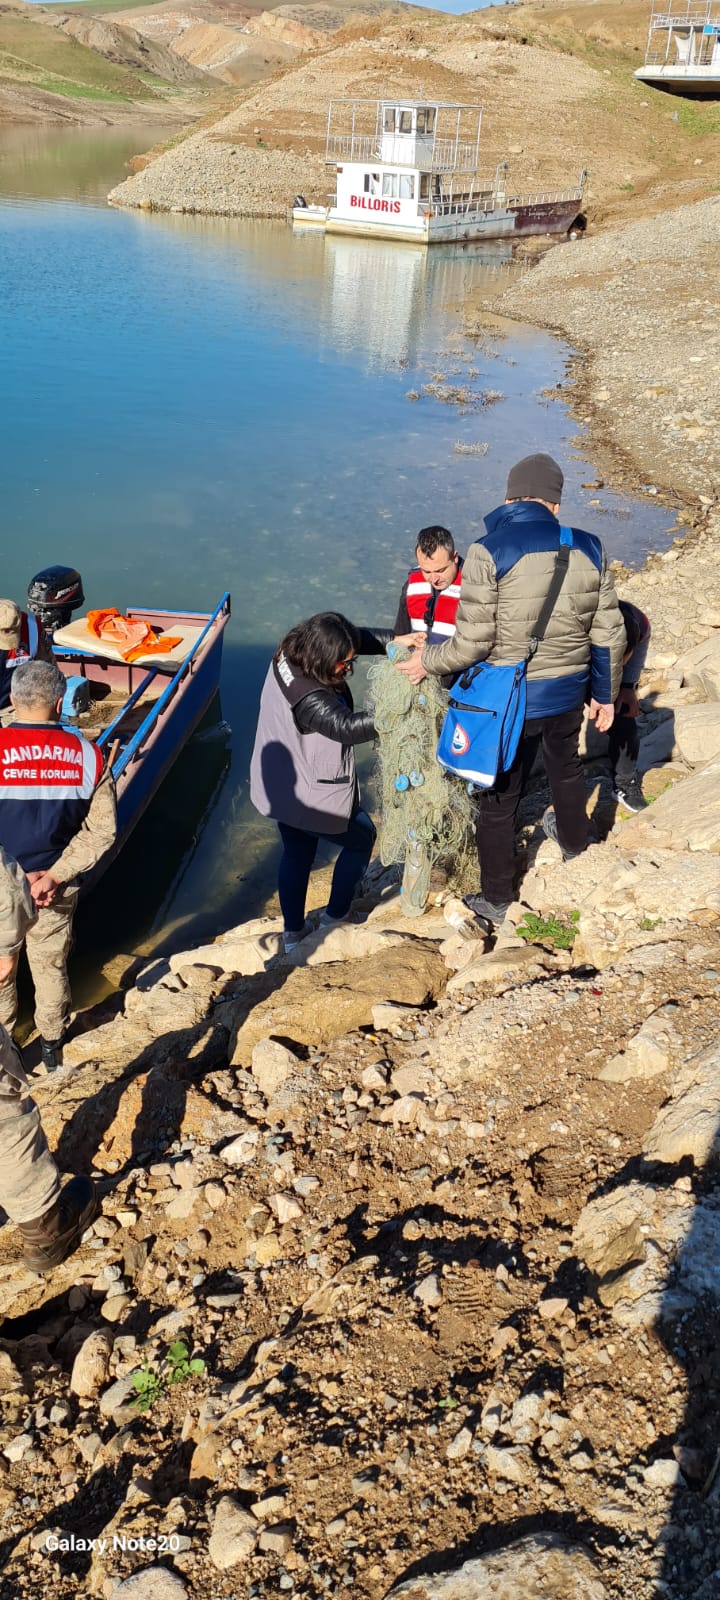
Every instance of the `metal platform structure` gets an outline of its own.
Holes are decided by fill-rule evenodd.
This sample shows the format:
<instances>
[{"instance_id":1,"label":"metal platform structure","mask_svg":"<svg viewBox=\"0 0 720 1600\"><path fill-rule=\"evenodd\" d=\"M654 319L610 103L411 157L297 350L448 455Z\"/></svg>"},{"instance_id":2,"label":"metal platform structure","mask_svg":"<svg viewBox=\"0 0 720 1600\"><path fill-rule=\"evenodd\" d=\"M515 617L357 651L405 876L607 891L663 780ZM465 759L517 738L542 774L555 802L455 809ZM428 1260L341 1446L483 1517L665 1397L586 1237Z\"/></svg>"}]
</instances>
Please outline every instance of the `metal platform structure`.
<instances>
[{"instance_id":1,"label":"metal platform structure","mask_svg":"<svg viewBox=\"0 0 720 1600\"><path fill-rule=\"evenodd\" d=\"M403 103L394 98L377 100L363 99L343 99L329 102L325 159L327 165L336 166L338 162L364 163L375 161L385 164L415 168L423 171L472 175L477 172L483 108L476 105L434 102L427 104Z\"/></svg>"},{"instance_id":2,"label":"metal platform structure","mask_svg":"<svg viewBox=\"0 0 720 1600\"><path fill-rule=\"evenodd\" d=\"M641 83L690 97L720 98L720 0L671 0L664 7L652 7L649 23L645 63L633 74Z\"/></svg>"}]
</instances>

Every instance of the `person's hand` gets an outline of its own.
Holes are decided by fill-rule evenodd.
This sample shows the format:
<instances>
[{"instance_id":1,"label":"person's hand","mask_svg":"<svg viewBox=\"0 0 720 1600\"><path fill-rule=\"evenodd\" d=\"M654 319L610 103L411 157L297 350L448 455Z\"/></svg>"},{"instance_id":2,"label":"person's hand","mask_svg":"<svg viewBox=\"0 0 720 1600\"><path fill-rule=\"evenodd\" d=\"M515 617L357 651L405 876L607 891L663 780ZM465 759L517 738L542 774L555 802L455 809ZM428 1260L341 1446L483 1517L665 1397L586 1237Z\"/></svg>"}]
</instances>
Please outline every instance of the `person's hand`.
<instances>
[{"instance_id":1,"label":"person's hand","mask_svg":"<svg viewBox=\"0 0 720 1600\"><path fill-rule=\"evenodd\" d=\"M415 632L401 636L396 636L392 642L414 650L422 650L427 642L427 636L425 632Z\"/></svg>"},{"instance_id":2,"label":"person's hand","mask_svg":"<svg viewBox=\"0 0 720 1600\"><path fill-rule=\"evenodd\" d=\"M52 904L58 892L60 885L49 870L41 873L34 872L27 875L30 882L33 901L40 908L46 907Z\"/></svg>"},{"instance_id":3,"label":"person's hand","mask_svg":"<svg viewBox=\"0 0 720 1600\"><path fill-rule=\"evenodd\" d=\"M18 963L18 954L16 952L8 955L0 955L0 982L4 982L11 977Z\"/></svg>"},{"instance_id":4,"label":"person's hand","mask_svg":"<svg viewBox=\"0 0 720 1600\"><path fill-rule=\"evenodd\" d=\"M591 698L589 712L590 719L595 721L597 730L602 733L608 732L614 720L615 708L612 703L604 704Z\"/></svg>"},{"instance_id":5,"label":"person's hand","mask_svg":"<svg viewBox=\"0 0 720 1600\"><path fill-rule=\"evenodd\" d=\"M621 690L615 703L615 711L617 715L624 715L634 719L640 715L640 707L636 692L632 687L625 685Z\"/></svg>"},{"instance_id":6,"label":"person's hand","mask_svg":"<svg viewBox=\"0 0 720 1600\"><path fill-rule=\"evenodd\" d=\"M414 685L418 685L427 675L425 668L423 667L420 654L416 651L408 661L395 664L397 670L407 676Z\"/></svg>"}]
</instances>

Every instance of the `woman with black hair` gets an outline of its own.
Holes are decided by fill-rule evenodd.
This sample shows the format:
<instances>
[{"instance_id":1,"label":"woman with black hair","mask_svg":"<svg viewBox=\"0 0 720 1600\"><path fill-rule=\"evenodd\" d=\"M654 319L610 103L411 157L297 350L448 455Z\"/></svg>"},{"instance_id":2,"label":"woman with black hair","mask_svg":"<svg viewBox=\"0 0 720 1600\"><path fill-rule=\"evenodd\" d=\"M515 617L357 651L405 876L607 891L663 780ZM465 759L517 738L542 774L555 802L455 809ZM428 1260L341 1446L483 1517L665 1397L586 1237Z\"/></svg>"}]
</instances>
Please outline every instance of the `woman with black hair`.
<instances>
[{"instance_id":1,"label":"woman with black hair","mask_svg":"<svg viewBox=\"0 0 720 1600\"><path fill-rule=\"evenodd\" d=\"M278 880L286 952L294 948L308 930L304 920L307 888L319 841L325 839L340 847L327 906L320 916L321 926L332 926L346 919L355 891L370 859L376 833L370 817L361 809L353 746L372 740L376 733L370 713L354 711L348 680L357 654L382 654L393 631L359 629L338 613L318 613L289 631L274 654L262 691L259 720L251 763L250 799L258 812L277 821L283 844Z\"/></svg>"}]
</instances>

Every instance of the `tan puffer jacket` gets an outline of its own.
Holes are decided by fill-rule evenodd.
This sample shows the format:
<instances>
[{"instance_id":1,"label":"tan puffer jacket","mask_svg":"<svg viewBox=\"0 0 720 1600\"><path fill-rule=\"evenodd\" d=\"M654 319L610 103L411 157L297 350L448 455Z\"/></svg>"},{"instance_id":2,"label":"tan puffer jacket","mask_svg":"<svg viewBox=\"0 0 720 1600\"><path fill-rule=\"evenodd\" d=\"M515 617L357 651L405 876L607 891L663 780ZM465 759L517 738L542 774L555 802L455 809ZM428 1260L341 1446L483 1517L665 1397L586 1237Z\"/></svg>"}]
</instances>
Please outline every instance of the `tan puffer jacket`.
<instances>
[{"instance_id":1,"label":"tan puffer jacket","mask_svg":"<svg viewBox=\"0 0 720 1600\"><path fill-rule=\"evenodd\" d=\"M425 646L422 663L431 675L456 674L482 660L505 665L524 659L553 576L560 533L558 519L539 501L519 501L504 505L485 519L487 534L471 546L466 557L455 634L440 646ZM589 694L601 704L611 704L619 692L626 632L601 540L574 528L568 570L544 637L528 667L528 718L559 714L579 706Z\"/></svg>"}]
</instances>

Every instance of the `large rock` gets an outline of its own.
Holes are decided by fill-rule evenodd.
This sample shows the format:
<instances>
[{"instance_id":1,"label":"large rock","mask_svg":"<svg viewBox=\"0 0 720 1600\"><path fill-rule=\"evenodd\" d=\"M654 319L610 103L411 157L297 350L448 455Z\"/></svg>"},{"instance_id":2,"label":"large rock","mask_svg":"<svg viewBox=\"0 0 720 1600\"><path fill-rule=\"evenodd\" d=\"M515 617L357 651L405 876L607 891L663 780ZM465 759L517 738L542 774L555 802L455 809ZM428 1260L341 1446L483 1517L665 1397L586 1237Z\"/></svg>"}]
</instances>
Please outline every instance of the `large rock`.
<instances>
[{"instance_id":1,"label":"large rock","mask_svg":"<svg viewBox=\"0 0 720 1600\"><path fill-rule=\"evenodd\" d=\"M153 1565L137 1571L114 1587L112 1591L112 1600L184 1600L188 1591L180 1575L161 1565Z\"/></svg>"},{"instance_id":2,"label":"large rock","mask_svg":"<svg viewBox=\"0 0 720 1600\"><path fill-rule=\"evenodd\" d=\"M716 761L664 792L646 810L625 822L616 834L619 850L631 855L643 847L666 850L720 853L720 762ZM716 902L718 898L717 877L712 873L710 888Z\"/></svg>"},{"instance_id":3,"label":"large rock","mask_svg":"<svg viewBox=\"0 0 720 1600\"><path fill-rule=\"evenodd\" d=\"M531 944L507 949L495 949L489 953L479 955L461 968L448 982L447 991L450 996L472 988L483 989L491 987L502 989L534 979L557 965L557 959L552 953Z\"/></svg>"},{"instance_id":4,"label":"large rock","mask_svg":"<svg viewBox=\"0 0 720 1600\"><path fill-rule=\"evenodd\" d=\"M708 704L694 705L678 708L675 714L674 725L675 747L682 759L691 767L702 767L720 758L720 711L716 700Z\"/></svg>"},{"instance_id":5,"label":"large rock","mask_svg":"<svg viewBox=\"0 0 720 1600\"><path fill-rule=\"evenodd\" d=\"M672 1048L678 1037L664 1016L658 1013L650 1017L628 1041L624 1051L616 1056L597 1074L601 1081L623 1083L636 1079L648 1079L670 1068Z\"/></svg>"},{"instance_id":6,"label":"large rock","mask_svg":"<svg viewBox=\"0 0 720 1600\"><path fill-rule=\"evenodd\" d=\"M687 1308L691 1296L668 1288L674 1264L691 1233L693 1221L693 1198L684 1192L633 1182L587 1203L573 1229L575 1250L597 1278L597 1297L622 1327L648 1327L662 1317Z\"/></svg>"},{"instance_id":7,"label":"large rock","mask_svg":"<svg viewBox=\"0 0 720 1600\"><path fill-rule=\"evenodd\" d=\"M217 941L197 948L169 956L169 968L175 973L181 973L187 966L202 966L223 974L229 974L250 976L264 971L270 962L281 953L283 947L282 934L282 919L269 918L247 925L245 930L241 927Z\"/></svg>"},{"instance_id":8,"label":"large rock","mask_svg":"<svg viewBox=\"0 0 720 1600\"><path fill-rule=\"evenodd\" d=\"M702 691L707 698L716 702L720 700L720 636L713 634L679 658L675 670L682 673L684 685Z\"/></svg>"},{"instance_id":9,"label":"large rock","mask_svg":"<svg viewBox=\"0 0 720 1600\"><path fill-rule=\"evenodd\" d=\"M298 1058L277 1040L269 1039L261 1039L254 1047L252 1052L251 1067L252 1076L265 1097L269 1098L291 1077L301 1068Z\"/></svg>"},{"instance_id":10,"label":"large rock","mask_svg":"<svg viewBox=\"0 0 720 1600\"><path fill-rule=\"evenodd\" d=\"M223 1571L233 1567L246 1560L254 1551L259 1532L258 1524L249 1512L230 1495L225 1495L218 1501L208 1546L210 1561L215 1568Z\"/></svg>"},{"instance_id":11,"label":"large rock","mask_svg":"<svg viewBox=\"0 0 720 1600\"><path fill-rule=\"evenodd\" d=\"M336 962L314 970L300 968L282 973L280 968L253 983L258 986L237 1004L232 1064L248 1066L256 1042L269 1036L311 1046L321 1046L347 1032L372 1023L372 1006L381 999L398 1000L419 1007L441 995L447 974L442 958L432 946L412 939L351 965Z\"/></svg>"},{"instance_id":12,"label":"large rock","mask_svg":"<svg viewBox=\"0 0 720 1600\"><path fill-rule=\"evenodd\" d=\"M564 1543L558 1535L548 1533L522 1539L498 1551L466 1561L461 1567L407 1580L389 1590L386 1600L402 1596L409 1600L607 1600L608 1592L598 1576L595 1566L584 1548Z\"/></svg>"},{"instance_id":13,"label":"large rock","mask_svg":"<svg viewBox=\"0 0 720 1600\"><path fill-rule=\"evenodd\" d=\"M294 949L282 958L282 965L293 967L303 966L316 967L329 963L363 960L402 942L402 934L392 931L386 931L376 925L347 923L334 928L320 927L301 941Z\"/></svg>"},{"instance_id":14,"label":"large rock","mask_svg":"<svg viewBox=\"0 0 720 1600\"><path fill-rule=\"evenodd\" d=\"M678 811L685 826L686 837L692 826L685 818L685 804L678 806L676 801L704 779L705 773L688 779L665 793L645 812L629 820L600 848L592 848L570 863L544 861L527 874L522 887L523 898L530 907L539 912L580 910L580 933L589 914L611 914L638 926L647 919L685 920L694 912L709 908L720 912L720 860L698 854L699 846L685 845L672 831L678 824ZM661 816L662 833L650 848L650 840L631 832L638 824L651 832L656 812ZM717 830L720 851L720 821L712 820L708 802L707 825ZM720 768L717 769L717 803L720 811ZM662 809L666 806L670 814L666 826Z\"/></svg>"},{"instance_id":15,"label":"large rock","mask_svg":"<svg viewBox=\"0 0 720 1600\"><path fill-rule=\"evenodd\" d=\"M98 1331L90 1334L83 1342L74 1360L70 1380L70 1391L82 1398L93 1398L98 1395L107 1379L112 1348L112 1341L105 1333Z\"/></svg>"},{"instance_id":16,"label":"large rock","mask_svg":"<svg viewBox=\"0 0 720 1600\"><path fill-rule=\"evenodd\" d=\"M183 1121L188 1086L214 1068L227 1064L228 1032L214 1014L187 1028L181 1011L179 1026L155 1037L145 1028L132 1043L124 1031L121 1018L82 1037L88 1043L76 1042L85 1064L69 1074L54 1075L33 1086L49 1142L58 1152L61 1166L74 1170L86 1170L90 1162L101 1168L153 1147L164 1129L177 1138Z\"/></svg>"},{"instance_id":17,"label":"large rock","mask_svg":"<svg viewBox=\"0 0 720 1600\"><path fill-rule=\"evenodd\" d=\"M687 1064L674 1085L674 1098L660 1112L645 1138L643 1152L648 1160L669 1163L679 1162L684 1156L691 1156L698 1167L703 1167L717 1147L720 1124L720 1044L714 1043Z\"/></svg>"}]
</instances>

